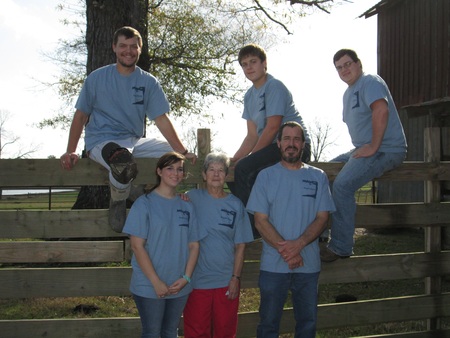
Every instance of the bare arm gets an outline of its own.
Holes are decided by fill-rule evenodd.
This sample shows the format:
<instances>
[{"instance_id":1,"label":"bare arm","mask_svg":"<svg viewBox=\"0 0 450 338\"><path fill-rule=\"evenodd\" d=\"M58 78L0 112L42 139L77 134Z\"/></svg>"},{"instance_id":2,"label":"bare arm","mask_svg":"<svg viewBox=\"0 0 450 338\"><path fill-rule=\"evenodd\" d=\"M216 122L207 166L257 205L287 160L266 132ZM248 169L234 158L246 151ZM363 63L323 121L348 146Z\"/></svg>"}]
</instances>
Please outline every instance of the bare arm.
<instances>
[{"instance_id":1,"label":"bare arm","mask_svg":"<svg viewBox=\"0 0 450 338\"><path fill-rule=\"evenodd\" d=\"M151 260L145 248L146 240L135 236L130 236L131 247L136 258L138 264L145 276L149 279L153 286L158 297L163 297L169 293L169 289L165 282L161 281L155 270Z\"/></svg>"},{"instance_id":2,"label":"bare arm","mask_svg":"<svg viewBox=\"0 0 450 338\"><path fill-rule=\"evenodd\" d=\"M61 165L63 169L69 170L76 164L78 160L78 156L76 153L77 146L85 125L87 123L89 116L83 112L77 109L74 115L70 129L68 143L66 151L60 158Z\"/></svg>"},{"instance_id":3,"label":"bare arm","mask_svg":"<svg viewBox=\"0 0 450 338\"><path fill-rule=\"evenodd\" d=\"M233 273L234 277L231 277L228 288L228 299L234 299L239 296L240 286L240 278L243 266L244 258L245 243L240 243L235 245L234 264Z\"/></svg>"},{"instance_id":4,"label":"bare arm","mask_svg":"<svg viewBox=\"0 0 450 338\"><path fill-rule=\"evenodd\" d=\"M254 217L255 222L255 226L258 231L265 242L271 246L278 250L280 245L277 243L284 241L284 239L273 226L269 221L268 215L263 213L255 212Z\"/></svg>"},{"instance_id":5,"label":"bare arm","mask_svg":"<svg viewBox=\"0 0 450 338\"><path fill-rule=\"evenodd\" d=\"M369 157L374 155L378 150L381 145L384 135L387 126L389 113L388 108L387 102L383 99L379 99L371 104L372 114L372 136L371 143L363 146L356 150L353 156L354 158L363 157Z\"/></svg>"},{"instance_id":6,"label":"bare arm","mask_svg":"<svg viewBox=\"0 0 450 338\"><path fill-rule=\"evenodd\" d=\"M184 275L188 277L188 278L192 277L193 272L195 268L198 259L199 253L199 242L190 242L189 245L189 255L187 263L185 269ZM187 285L188 281L185 278L181 277L181 278L174 282L169 288L169 292L172 294L177 294L183 287Z\"/></svg>"},{"instance_id":7,"label":"bare arm","mask_svg":"<svg viewBox=\"0 0 450 338\"><path fill-rule=\"evenodd\" d=\"M256 212L254 215L255 221L255 226L259 232L263 240L267 243L274 248L283 256L280 251L283 247L279 244L285 242L284 238L282 237L269 221L268 215ZM285 260L288 265L290 269L294 269L303 265L303 260L300 254L300 251L297 251L297 254L290 258Z\"/></svg>"},{"instance_id":8,"label":"bare arm","mask_svg":"<svg viewBox=\"0 0 450 338\"><path fill-rule=\"evenodd\" d=\"M256 144L258 140L257 129L256 125L251 121L247 120L247 134L242 143L240 147L231 159L231 161L236 162L238 161L249 154L252 150Z\"/></svg>"},{"instance_id":9,"label":"bare arm","mask_svg":"<svg viewBox=\"0 0 450 338\"><path fill-rule=\"evenodd\" d=\"M314 221L309 225L301 236L294 240L281 241L277 243L279 247L279 252L287 262L301 252L301 250L316 239L323 231L326 227L329 216L329 211L321 211L316 214Z\"/></svg>"},{"instance_id":10,"label":"bare arm","mask_svg":"<svg viewBox=\"0 0 450 338\"><path fill-rule=\"evenodd\" d=\"M154 120L157 127L173 149L179 153L184 154L187 149L182 143L179 137L174 128L172 123L167 114L164 114L159 116ZM188 152L185 156L186 158L191 159L194 164L196 157L195 154Z\"/></svg>"},{"instance_id":11,"label":"bare arm","mask_svg":"<svg viewBox=\"0 0 450 338\"><path fill-rule=\"evenodd\" d=\"M252 154L253 153L264 148L272 143L276 136L281 125L282 120L282 116L278 115L276 115L267 118L266 125L261 135L258 140L258 141L252 150Z\"/></svg>"}]
</instances>

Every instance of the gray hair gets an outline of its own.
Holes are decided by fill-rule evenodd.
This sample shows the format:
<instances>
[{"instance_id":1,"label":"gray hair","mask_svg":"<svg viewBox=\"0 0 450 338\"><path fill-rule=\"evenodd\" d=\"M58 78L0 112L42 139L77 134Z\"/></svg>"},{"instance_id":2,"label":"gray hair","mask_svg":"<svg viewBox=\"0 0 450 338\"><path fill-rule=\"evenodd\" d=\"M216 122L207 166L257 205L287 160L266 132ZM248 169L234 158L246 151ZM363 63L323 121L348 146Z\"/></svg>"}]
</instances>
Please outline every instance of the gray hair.
<instances>
[{"instance_id":1,"label":"gray hair","mask_svg":"<svg viewBox=\"0 0 450 338\"><path fill-rule=\"evenodd\" d=\"M225 169L225 173L228 174L229 167L230 165L230 161L227 155L223 153L209 153L206 157L204 162L203 165L203 172L207 173L206 172L208 169L210 164L215 163L219 163L223 165Z\"/></svg>"}]
</instances>

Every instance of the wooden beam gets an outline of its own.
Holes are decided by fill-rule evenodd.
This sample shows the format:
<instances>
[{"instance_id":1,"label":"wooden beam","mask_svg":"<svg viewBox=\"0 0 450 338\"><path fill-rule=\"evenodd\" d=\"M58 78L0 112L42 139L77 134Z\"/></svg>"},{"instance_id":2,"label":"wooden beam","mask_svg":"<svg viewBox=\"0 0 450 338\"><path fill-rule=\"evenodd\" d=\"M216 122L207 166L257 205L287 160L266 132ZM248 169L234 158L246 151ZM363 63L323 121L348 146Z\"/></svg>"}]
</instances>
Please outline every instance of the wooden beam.
<instances>
[{"instance_id":1,"label":"wooden beam","mask_svg":"<svg viewBox=\"0 0 450 338\"><path fill-rule=\"evenodd\" d=\"M59 263L90 262L94 263L103 262L120 262L124 261L124 241L13 241L11 242L0 242L0 263Z\"/></svg>"},{"instance_id":2,"label":"wooden beam","mask_svg":"<svg viewBox=\"0 0 450 338\"><path fill-rule=\"evenodd\" d=\"M19 268L0 268L0 298L12 298L63 297L111 296L118 295L129 295L128 287L131 276L131 267L53 268ZM450 251L440 253L419 253L361 256L357 256L335 262L331 264L323 264L319 280L319 284L340 283L353 283L374 281L407 279L446 275L450 274ZM243 269L241 282L243 288L258 288L259 261L246 261Z\"/></svg>"},{"instance_id":3,"label":"wooden beam","mask_svg":"<svg viewBox=\"0 0 450 338\"><path fill-rule=\"evenodd\" d=\"M0 238L18 239L23 238L51 239L58 238L82 238L126 237L113 231L108 224L108 210L104 209L89 210L0 210ZM450 217L450 203L434 203L430 204L418 203L408 204L372 204L358 205L356 216L356 227L361 228L382 228L435 227L448 224Z\"/></svg>"},{"instance_id":4,"label":"wooden beam","mask_svg":"<svg viewBox=\"0 0 450 338\"><path fill-rule=\"evenodd\" d=\"M59 160L53 159L0 159L0 187L4 188L27 187L77 187L85 185L108 185L108 175L107 170L90 159L81 159L71 171L65 171L61 169ZM384 180L407 181L446 180L450 180L450 162L431 163L415 162L404 162L401 166L384 174L380 179ZM139 174L134 183L139 184L152 184L157 181L154 172L156 165L157 159L137 159ZM201 166L203 162L200 158L194 166L188 161L186 165L188 176L186 183L198 183L201 179ZM332 181L336 177L343 165L342 163L323 162L309 163L324 170ZM227 180L234 181L234 174L231 170Z\"/></svg>"},{"instance_id":5,"label":"wooden beam","mask_svg":"<svg viewBox=\"0 0 450 338\"><path fill-rule=\"evenodd\" d=\"M318 314L318 330L346 326L361 326L387 322L418 320L432 316L450 316L450 294L445 294L441 296L414 296L334 304L319 305ZM126 317L128 318L64 319L17 320L0 320L0 329L2 336L19 338L30 337L66 338L79 337L103 337L116 338L136 336L136 332L140 332L141 326L139 317ZM237 337L242 338L255 337L256 326L259 321L258 312L248 312L239 314ZM395 335L376 335L380 337L450 337L450 330L440 330L423 333L414 333ZM280 333L292 333L294 329L293 309L285 309L281 321ZM181 335L183 333L183 326L180 322Z\"/></svg>"}]
</instances>

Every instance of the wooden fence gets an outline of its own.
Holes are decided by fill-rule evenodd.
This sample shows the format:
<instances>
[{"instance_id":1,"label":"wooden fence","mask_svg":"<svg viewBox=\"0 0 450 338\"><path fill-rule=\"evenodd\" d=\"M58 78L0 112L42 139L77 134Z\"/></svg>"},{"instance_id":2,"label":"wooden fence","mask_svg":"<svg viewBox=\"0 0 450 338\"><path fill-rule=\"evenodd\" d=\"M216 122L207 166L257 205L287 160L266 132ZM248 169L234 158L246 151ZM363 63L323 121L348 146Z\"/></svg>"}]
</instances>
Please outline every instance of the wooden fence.
<instances>
[{"instance_id":1,"label":"wooden fence","mask_svg":"<svg viewBox=\"0 0 450 338\"><path fill-rule=\"evenodd\" d=\"M369 229L380 228L425 228L426 238L423 251L413 253L361 256L357 256L323 265L319 284L381 281L422 278L426 280L426 288L421 295L319 305L318 329L360 326L389 322L427 320L427 331L399 334L395 337L450 337L450 331L441 328L441 318L450 317L450 293L441 292L441 277L450 274L450 252L441 251L441 227L450 225L450 204L440 201L440 182L450 180L450 162L439 162L440 128L431 128L426 131L426 162L407 162L379 179L386 180L424 181L426 194L424 203L405 204L359 205L357 209L357 227ZM64 267L65 263L121 262L130 258L129 240L111 230L107 221L108 210L46 210L28 211L22 210L0 212L0 264L8 264L0 269L0 299L18 299L43 297L129 296L130 267ZM107 172L93 161L82 159L71 172L61 170L59 160L22 159L18 160L0 160L0 188L32 187L71 187L87 185L106 185L108 181ZM0 337L26 337L135 337L140 330L140 318L49 319L3 320L0 313ZM256 242L247 247L242 280L242 288L256 288L259 268L260 243ZM200 165L209 148L209 130L199 130L199 160L196 165L188 165L190 183L200 183ZM254 337L258 318L258 312L239 313L238 337ZM155 159L137 159L140 170L136 183L154 182ZM292 310L286 308L282 321L282 333L293 332L294 322ZM315 163L333 179L343 165L336 163ZM40 268L22 267L22 263L60 263L58 267ZM63 237L65 241L53 241Z\"/></svg>"}]
</instances>

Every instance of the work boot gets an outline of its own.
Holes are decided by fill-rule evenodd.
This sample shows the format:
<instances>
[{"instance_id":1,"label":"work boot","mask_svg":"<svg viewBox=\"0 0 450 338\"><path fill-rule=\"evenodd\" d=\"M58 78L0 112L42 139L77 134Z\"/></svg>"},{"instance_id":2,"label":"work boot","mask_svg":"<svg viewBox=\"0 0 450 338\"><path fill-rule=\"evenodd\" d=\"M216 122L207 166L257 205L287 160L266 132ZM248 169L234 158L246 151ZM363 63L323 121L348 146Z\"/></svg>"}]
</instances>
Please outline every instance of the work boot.
<instances>
[{"instance_id":1,"label":"work boot","mask_svg":"<svg viewBox=\"0 0 450 338\"><path fill-rule=\"evenodd\" d=\"M126 219L126 200L130 193L131 185L123 189L120 189L116 187L110 182L111 197L109 205L109 214L108 218L111 228L116 232L121 233L123 229Z\"/></svg>"},{"instance_id":2,"label":"work boot","mask_svg":"<svg viewBox=\"0 0 450 338\"><path fill-rule=\"evenodd\" d=\"M321 247L320 256L321 261L326 263L330 263L335 261L339 259L342 259L349 258L349 256L341 256L335 253L327 247Z\"/></svg>"},{"instance_id":3,"label":"work boot","mask_svg":"<svg viewBox=\"0 0 450 338\"><path fill-rule=\"evenodd\" d=\"M128 149L121 147L117 143L110 142L103 147L102 152L102 156L105 161L110 167L111 173L114 178L119 182L123 184L127 184L136 178L138 172L137 165L132 154L130 153Z\"/></svg>"},{"instance_id":4,"label":"work boot","mask_svg":"<svg viewBox=\"0 0 450 338\"><path fill-rule=\"evenodd\" d=\"M122 200L116 201L110 199L109 208L109 214L108 218L110 226L114 231L121 234L126 220L126 200Z\"/></svg>"}]
</instances>

